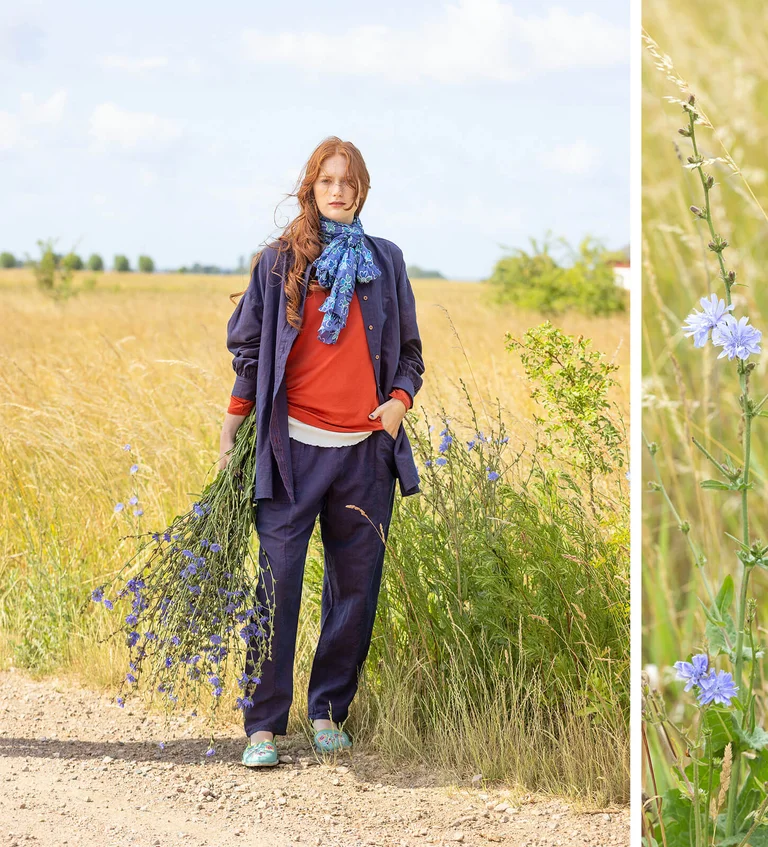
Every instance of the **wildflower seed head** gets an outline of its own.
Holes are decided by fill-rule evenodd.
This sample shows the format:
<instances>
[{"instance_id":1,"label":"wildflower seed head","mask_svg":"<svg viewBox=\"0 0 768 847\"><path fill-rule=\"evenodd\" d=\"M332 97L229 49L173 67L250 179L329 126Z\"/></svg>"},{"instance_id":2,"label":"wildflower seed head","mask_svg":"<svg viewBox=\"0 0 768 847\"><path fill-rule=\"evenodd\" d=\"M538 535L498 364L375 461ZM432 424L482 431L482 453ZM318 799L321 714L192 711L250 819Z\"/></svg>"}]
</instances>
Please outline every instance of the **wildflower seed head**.
<instances>
[{"instance_id":1,"label":"wildflower seed head","mask_svg":"<svg viewBox=\"0 0 768 847\"><path fill-rule=\"evenodd\" d=\"M686 137L690 137L691 133L690 129L686 127L683 127L678 129L678 133L683 136Z\"/></svg>"}]
</instances>

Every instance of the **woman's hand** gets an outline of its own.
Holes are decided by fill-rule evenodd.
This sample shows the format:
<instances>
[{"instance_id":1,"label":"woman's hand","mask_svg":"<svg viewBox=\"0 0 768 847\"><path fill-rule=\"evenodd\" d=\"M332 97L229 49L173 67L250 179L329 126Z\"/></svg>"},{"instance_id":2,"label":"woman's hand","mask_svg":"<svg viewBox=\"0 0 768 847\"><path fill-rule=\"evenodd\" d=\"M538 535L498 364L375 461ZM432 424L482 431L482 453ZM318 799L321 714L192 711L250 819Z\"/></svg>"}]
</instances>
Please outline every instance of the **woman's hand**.
<instances>
[{"instance_id":1,"label":"woman's hand","mask_svg":"<svg viewBox=\"0 0 768 847\"><path fill-rule=\"evenodd\" d=\"M234 447L235 441L235 435L240 425L248 415L236 415L226 412L225 418L220 437L220 449L218 465L219 472L225 469L231 457L228 452Z\"/></svg>"},{"instance_id":2,"label":"woman's hand","mask_svg":"<svg viewBox=\"0 0 768 847\"><path fill-rule=\"evenodd\" d=\"M379 418L383 426L393 438L396 438L402 421L407 411L405 404L400 400L396 398L389 398L386 402L378 406L370 414L368 418L373 419Z\"/></svg>"}]
</instances>

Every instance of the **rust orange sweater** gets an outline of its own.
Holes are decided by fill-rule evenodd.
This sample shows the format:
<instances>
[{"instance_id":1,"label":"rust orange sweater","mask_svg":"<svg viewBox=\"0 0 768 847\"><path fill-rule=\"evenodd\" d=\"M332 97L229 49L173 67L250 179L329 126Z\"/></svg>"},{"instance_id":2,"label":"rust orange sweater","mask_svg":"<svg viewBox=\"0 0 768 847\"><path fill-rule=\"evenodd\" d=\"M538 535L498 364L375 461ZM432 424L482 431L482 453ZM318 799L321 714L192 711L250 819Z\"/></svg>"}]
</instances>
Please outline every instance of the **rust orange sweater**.
<instances>
[{"instance_id":1,"label":"rust orange sweater","mask_svg":"<svg viewBox=\"0 0 768 847\"><path fill-rule=\"evenodd\" d=\"M384 428L379 419L371 420L368 416L378 404L374 370L371 360L361 311L356 290L351 300L348 319L335 344L325 344L316 337L324 314L319 309L328 293L326 289L309 287L305 303L302 329L293 344L286 363L288 414L304 423L327 430L343 432L370 431ZM233 414L248 415L254 403L232 395L228 411ZM403 389L394 389L389 396L401 400L409 410L412 405L412 397Z\"/></svg>"}]
</instances>

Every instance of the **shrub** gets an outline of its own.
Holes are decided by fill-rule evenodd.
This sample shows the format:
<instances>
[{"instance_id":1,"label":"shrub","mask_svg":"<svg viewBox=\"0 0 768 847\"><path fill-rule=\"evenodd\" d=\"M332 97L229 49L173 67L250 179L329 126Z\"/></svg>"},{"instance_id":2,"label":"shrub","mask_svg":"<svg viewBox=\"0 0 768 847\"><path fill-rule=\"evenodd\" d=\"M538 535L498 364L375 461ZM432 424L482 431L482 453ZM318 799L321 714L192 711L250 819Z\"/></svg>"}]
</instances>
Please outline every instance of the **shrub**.
<instances>
[{"instance_id":1,"label":"shrub","mask_svg":"<svg viewBox=\"0 0 768 847\"><path fill-rule=\"evenodd\" d=\"M155 269L154 262L149 256L141 255L138 260L138 268L139 272L144 273L153 273Z\"/></svg>"},{"instance_id":2,"label":"shrub","mask_svg":"<svg viewBox=\"0 0 768 847\"><path fill-rule=\"evenodd\" d=\"M564 465L577 471L587 483L590 505L595 510L603 502L595 487L598 478L615 474L626 462L626 434L617 405L608 399L609 390L617 384L612 375L619 366L606 360L604 354L590 349L591 341L581 336L575 338L564 333L548 321L530 329L519 340L506 333L507 350L519 350L526 375L535 383L530 395L546 410L546 417L533 416L547 438L541 447ZM612 499L608 499L607 506L612 509Z\"/></svg>"},{"instance_id":3,"label":"shrub","mask_svg":"<svg viewBox=\"0 0 768 847\"><path fill-rule=\"evenodd\" d=\"M83 270L84 264L80 256L73 252L70 252L63 257L61 261L62 266L70 270Z\"/></svg>"},{"instance_id":4,"label":"shrub","mask_svg":"<svg viewBox=\"0 0 768 847\"><path fill-rule=\"evenodd\" d=\"M16 267L16 261L14 255L9 252L5 251L0 253L0 268L12 268Z\"/></svg>"},{"instance_id":5,"label":"shrub","mask_svg":"<svg viewBox=\"0 0 768 847\"><path fill-rule=\"evenodd\" d=\"M36 241L41 253L40 259L36 260L27 257L27 264L32 268L38 287L45 295L57 300L65 300L79 292L73 285L73 270L62 261L62 257L54 252L53 246L55 242L50 239Z\"/></svg>"},{"instance_id":6,"label":"shrub","mask_svg":"<svg viewBox=\"0 0 768 847\"><path fill-rule=\"evenodd\" d=\"M114 257L114 270L118 272L130 272L130 266L128 258L124 255L119 254Z\"/></svg>"},{"instance_id":7,"label":"shrub","mask_svg":"<svg viewBox=\"0 0 768 847\"><path fill-rule=\"evenodd\" d=\"M614 270L607 260L603 245L587 236L581 242L577 251L573 251L562 238L558 242L567 248L569 264L557 260L550 252L550 244L545 240L542 248L531 238L533 251L529 253L521 249L514 250L512 254L499 260L488 280L499 302L512 302L523 308L536 310L546 314L559 314L573 308L592 315L606 315L625 310L627 297L625 292L617 285Z\"/></svg>"},{"instance_id":8,"label":"shrub","mask_svg":"<svg viewBox=\"0 0 768 847\"><path fill-rule=\"evenodd\" d=\"M104 263L102 257L98 254L93 253L89 258L88 263L88 269L96 272L104 270Z\"/></svg>"}]
</instances>

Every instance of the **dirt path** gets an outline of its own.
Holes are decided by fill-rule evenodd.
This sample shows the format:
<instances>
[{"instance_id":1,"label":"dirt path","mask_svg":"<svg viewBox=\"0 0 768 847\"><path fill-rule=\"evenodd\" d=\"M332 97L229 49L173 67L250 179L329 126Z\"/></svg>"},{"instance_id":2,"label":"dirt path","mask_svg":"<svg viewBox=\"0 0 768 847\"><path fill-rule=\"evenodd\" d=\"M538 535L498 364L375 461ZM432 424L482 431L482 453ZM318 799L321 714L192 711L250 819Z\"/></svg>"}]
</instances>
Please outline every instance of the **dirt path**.
<instances>
[{"instance_id":1,"label":"dirt path","mask_svg":"<svg viewBox=\"0 0 768 847\"><path fill-rule=\"evenodd\" d=\"M296 736L277 739L286 762L272 769L244 769L239 762L245 738L235 730L216 741L217 756L206 760L207 737L198 718L181 717L164 734L162 716L148 715L137 702L120 709L106 697L59 680L33 681L14 671L0 673L0 845L46 845L172 847L179 845L266 847L417 847L421 845L484 845L604 847L629 844L629 811L625 808L578 815L565 802L501 790L443 784L423 771L389 773L374 757L359 751L319 765L305 738Z\"/></svg>"}]
</instances>

